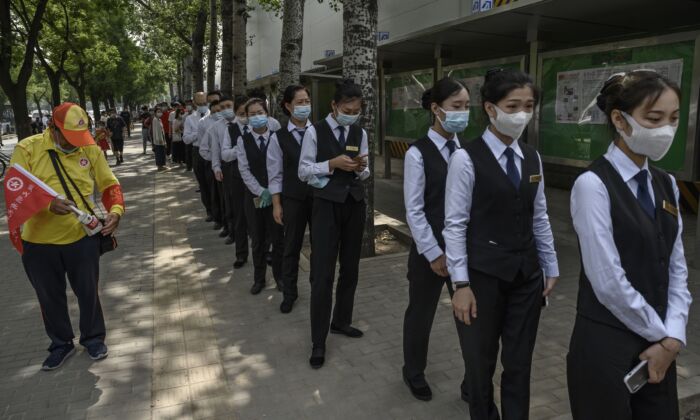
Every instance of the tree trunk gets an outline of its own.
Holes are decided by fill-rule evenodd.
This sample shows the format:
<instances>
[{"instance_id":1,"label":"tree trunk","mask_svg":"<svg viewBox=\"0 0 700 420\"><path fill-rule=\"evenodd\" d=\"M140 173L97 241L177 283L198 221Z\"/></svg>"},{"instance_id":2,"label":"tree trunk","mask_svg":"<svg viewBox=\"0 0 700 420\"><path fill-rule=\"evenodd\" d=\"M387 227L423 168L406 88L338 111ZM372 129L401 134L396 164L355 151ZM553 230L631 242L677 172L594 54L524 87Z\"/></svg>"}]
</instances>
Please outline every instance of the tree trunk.
<instances>
[{"instance_id":1,"label":"tree trunk","mask_svg":"<svg viewBox=\"0 0 700 420\"><path fill-rule=\"evenodd\" d=\"M177 80L176 84L177 88L177 92L178 100L182 102L186 99L183 94L182 72L182 64L181 60L178 60L177 63L176 74Z\"/></svg>"},{"instance_id":2,"label":"tree trunk","mask_svg":"<svg viewBox=\"0 0 700 420\"><path fill-rule=\"evenodd\" d=\"M79 104L81 108L86 109L86 105L87 103L85 89L84 84L83 84L76 88L76 91L78 95L79 100Z\"/></svg>"},{"instance_id":3,"label":"tree trunk","mask_svg":"<svg viewBox=\"0 0 700 420\"><path fill-rule=\"evenodd\" d=\"M189 55L183 59L183 89L184 93L187 98L193 98L193 86L192 63L192 57Z\"/></svg>"},{"instance_id":4,"label":"tree trunk","mask_svg":"<svg viewBox=\"0 0 700 420\"><path fill-rule=\"evenodd\" d=\"M222 39L222 53L221 70L220 89L225 96L232 96L233 80L233 46L234 42L233 37L233 25L234 7L233 0L221 0Z\"/></svg>"},{"instance_id":5,"label":"tree trunk","mask_svg":"<svg viewBox=\"0 0 700 420\"><path fill-rule=\"evenodd\" d=\"M28 116L26 89L33 70L35 49L39 35L42 19L47 6L48 0L39 0L36 4L35 11L30 26L26 28L26 43L21 64L15 62L13 65L13 55L19 56L13 49L21 45L16 39L14 24L17 19L11 15L10 1L4 0L0 2L0 87L10 101L14 114L16 128L19 139L29 136L31 132ZM16 82L11 78L16 73Z\"/></svg>"},{"instance_id":6,"label":"tree trunk","mask_svg":"<svg viewBox=\"0 0 700 420\"><path fill-rule=\"evenodd\" d=\"M207 19L207 0L200 0L200 5L196 20L196 24L192 36L192 60L193 88L197 91L204 91L203 50Z\"/></svg>"},{"instance_id":7,"label":"tree trunk","mask_svg":"<svg viewBox=\"0 0 700 420\"><path fill-rule=\"evenodd\" d=\"M10 101L15 121L15 126L18 139L19 140L23 139L32 135L31 130L31 118L30 120L26 94L24 91L14 92L4 92Z\"/></svg>"},{"instance_id":8,"label":"tree trunk","mask_svg":"<svg viewBox=\"0 0 700 420\"><path fill-rule=\"evenodd\" d=\"M207 66L207 90L211 91L215 90L216 62L218 41L217 6L217 0L210 0L210 30Z\"/></svg>"},{"instance_id":9,"label":"tree trunk","mask_svg":"<svg viewBox=\"0 0 700 420\"><path fill-rule=\"evenodd\" d=\"M362 89L364 99L362 117L360 121L361 126L367 131L369 146L368 164L371 175L364 185L367 199L366 218L363 237L362 252L363 257L375 255L374 208L374 158L375 120L377 105L376 85L377 77L377 43L376 38L378 9L377 0L343 0L343 77L353 79Z\"/></svg>"},{"instance_id":10,"label":"tree trunk","mask_svg":"<svg viewBox=\"0 0 700 420\"><path fill-rule=\"evenodd\" d=\"M40 120L43 120L43 115L41 105L41 100L43 96L42 94L42 97L40 97L35 94L33 94L33 98L36 105Z\"/></svg>"},{"instance_id":11,"label":"tree trunk","mask_svg":"<svg viewBox=\"0 0 700 420\"><path fill-rule=\"evenodd\" d=\"M304 6L305 0L284 0L283 19L280 60L279 63L279 74L280 78L277 87L277 99L274 103L275 114L281 117L286 115L283 113L280 105L282 101L284 89L291 84L300 84L301 61L303 41L303 28Z\"/></svg>"},{"instance_id":12,"label":"tree trunk","mask_svg":"<svg viewBox=\"0 0 700 420\"><path fill-rule=\"evenodd\" d=\"M234 50L233 61L234 65L233 72L233 90L235 95L244 95L247 88L247 65L246 61L247 53L247 39L246 28L248 15L247 10L246 0L235 0L234 25Z\"/></svg>"},{"instance_id":13,"label":"tree trunk","mask_svg":"<svg viewBox=\"0 0 700 420\"><path fill-rule=\"evenodd\" d=\"M170 82L168 83L169 89L170 100L167 102L172 102L172 101L175 96L175 87L172 82Z\"/></svg>"},{"instance_id":14,"label":"tree trunk","mask_svg":"<svg viewBox=\"0 0 700 420\"><path fill-rule=\"evenodd\" d=\"M112 95L111 93L107 95L107 98L109 109L116 109L115 102L113 94Z\"/></svg>"},{"instance_id":15,"label":"tree trunk","mask_svg":"<svg viewBox=\"0 0 700 420\"><path fill-rule=\"evenodd\" d=\"M100 107L100 100L98 91L94 90L91 90L90 96L91 104L92 102L94 120L95 122L99 121L101 116Z\"/></svg>"},{"instance_id":16,"label":"tree trunk","mask_svg":"<svg viewBox=\"0 0 700 420\"><path fill-rule=\"evenodd\" d=\"M61 101L60 82L60 72L54 72L50 75L47 69L46 73L50 84L51 90L51 102L54 107L60 105Z\"/></svg>"}]
</instances>

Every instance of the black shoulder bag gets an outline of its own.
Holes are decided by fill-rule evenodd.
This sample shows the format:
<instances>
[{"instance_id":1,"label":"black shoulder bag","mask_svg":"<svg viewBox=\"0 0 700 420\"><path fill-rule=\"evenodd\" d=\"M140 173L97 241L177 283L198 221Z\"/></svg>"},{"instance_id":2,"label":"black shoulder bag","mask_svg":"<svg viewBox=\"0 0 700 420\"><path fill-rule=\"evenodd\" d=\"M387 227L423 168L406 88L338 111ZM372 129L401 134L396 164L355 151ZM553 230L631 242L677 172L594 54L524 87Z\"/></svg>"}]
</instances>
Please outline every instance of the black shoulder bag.
<instances>
[{"instance_id":1,"label":"black shoulder bag","mask_svg":"<svg viewBox=\"0 0 700 420\"><path fill-rule=\"evenodd\" d=\"M48 152L57 175L67 198L75 203L76 201L73 197L63 175L65 172L65 177L69 180L71 184L80 197L84 205L94 217L95 217L104 225L106 220L97 216L90 205L81 194L79 189L72 179L68 174L58 156L55 150L49 150ZM113 234L108 235L99 235L100 243L100 256L117 248L118 244L116 238Z\"/></svg>"}]
</instances>

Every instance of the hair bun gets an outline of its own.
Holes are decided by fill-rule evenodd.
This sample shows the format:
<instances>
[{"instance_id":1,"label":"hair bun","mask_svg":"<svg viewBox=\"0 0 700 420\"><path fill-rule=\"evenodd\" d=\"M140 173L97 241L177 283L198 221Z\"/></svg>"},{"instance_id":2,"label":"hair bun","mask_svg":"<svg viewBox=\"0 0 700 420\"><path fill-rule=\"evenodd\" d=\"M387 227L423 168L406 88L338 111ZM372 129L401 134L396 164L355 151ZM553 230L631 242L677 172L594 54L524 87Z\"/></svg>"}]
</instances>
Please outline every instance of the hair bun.
<instances>
[{"instance_id":1,"label":"hair bun","mask_svg":"<svg viewBox=\"0 0 700 420\"><path fill-rule=\"evenodd\" d=\"M433 101L433 88L428 88L430 89L425 90L421 98L421 104L422 108L426 110L430 110L431 109L431 105Z\"/></svg>"}]
</instances>

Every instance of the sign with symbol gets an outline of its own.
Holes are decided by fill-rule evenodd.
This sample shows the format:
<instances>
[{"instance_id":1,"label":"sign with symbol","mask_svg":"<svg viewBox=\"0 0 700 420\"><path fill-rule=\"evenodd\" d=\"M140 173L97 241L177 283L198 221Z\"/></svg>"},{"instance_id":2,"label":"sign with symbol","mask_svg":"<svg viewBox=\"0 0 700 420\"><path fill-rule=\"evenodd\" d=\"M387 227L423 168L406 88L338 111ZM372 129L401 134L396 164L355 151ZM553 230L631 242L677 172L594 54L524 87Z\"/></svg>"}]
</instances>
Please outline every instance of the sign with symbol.
<instances>
[{"instance_id":1,"label":"sign with symbol","mask_svg":"<svg viewBox=\"0 0 700 420\"><path fill-rule=\"evenodd\" d=\"M493 8L493 0L481 0L480 3L480 11L482 12L490 10Z\"/></svg>"},{"instance_id":2,"label":"sign with symbol","mask_svg":"<svg viewBox=\"0 0 700 420\"><path fill-rule=\"evenodd\" d=\"M377 41L385 41L389 39L389 32L377 32Z\"/></svg>"},{"instance_id":3,"label":"sign with symbol","mask_svg":"<svg viewBox=\"0 0 700 420\"><path fill-rule=\"evenodd\" d=\"M24 185L22 180L21 179L17 177L13 177L8 180L6 185L8 189L9 190L13 192L18 191L23 188Z\"/></svg>"},{"instance_id":4,"label":"sign with symbol","mask_svg":"<svg viewBox=\"0 0 700 420\"><path fill-rule=\"evenodd\" d=\"M324 57L332 57L336 55L336 51L334 50L325 50L324 53Z\"/></svg>"}]
</instances>

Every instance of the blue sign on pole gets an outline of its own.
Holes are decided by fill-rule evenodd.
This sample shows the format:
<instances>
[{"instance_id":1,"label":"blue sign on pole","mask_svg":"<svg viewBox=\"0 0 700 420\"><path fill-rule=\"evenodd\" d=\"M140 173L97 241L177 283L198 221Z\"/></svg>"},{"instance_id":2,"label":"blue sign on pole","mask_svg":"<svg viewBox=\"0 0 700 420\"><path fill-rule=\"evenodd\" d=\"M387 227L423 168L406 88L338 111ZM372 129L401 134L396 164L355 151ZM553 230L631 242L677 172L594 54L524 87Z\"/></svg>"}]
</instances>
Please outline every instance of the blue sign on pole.
<instances>
[{"instance_id":1,"label":"blue sign on pole","mask_svg":"<svg viewBox=\"0 0 700 420\"><path fill-rule=\"evenodd\" d=\"M487 11L493 8L493 0L481 0L480 3L480 11Z\"/></svg>"},{"instance_id":2,"label":"blue sign on pole","mask_svg":"<svg viewBox=\"0 0 700 420\"><path fill-rule=\"evenodd\" d=\"M377 32L377 40L380 41L384 41L389 39L389 32Z\"/></svg>"},{"instance_id":3,"label":"blue sign on pole","mask_svg":"<svg viewBox=\"0 0 700 420\"><path fill-rule=\"evenodd\" d=\"M480 9L480 0L473 0L472 2L472 6L471 13L474 14L479 13Z\"/></svg>"},{"instance_id":4,"label":"blue sign on pole","mask_svg":"<svg viewBox=\"0 0 700 420\"><path fill-rule=\"evenodd\" d=\"M335 50L325 50L324 53L324 57L332 57L336 55L336 54Z\"/></svg>"}]
</instances>

